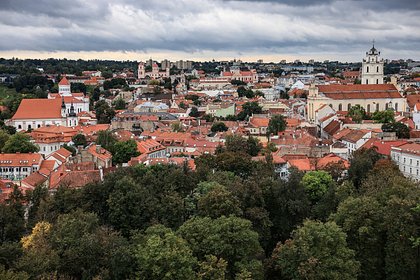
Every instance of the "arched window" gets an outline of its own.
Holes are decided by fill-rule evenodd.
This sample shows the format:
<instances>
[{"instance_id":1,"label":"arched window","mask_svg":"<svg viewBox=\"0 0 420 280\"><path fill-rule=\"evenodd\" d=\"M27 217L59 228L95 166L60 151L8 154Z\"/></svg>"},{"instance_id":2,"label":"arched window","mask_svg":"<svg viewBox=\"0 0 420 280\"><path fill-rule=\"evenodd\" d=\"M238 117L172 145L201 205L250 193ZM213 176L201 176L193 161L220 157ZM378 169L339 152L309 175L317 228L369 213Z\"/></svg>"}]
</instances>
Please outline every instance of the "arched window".
<instances>
[{"instance_id":1,"label":"arched window","mask_svg":"<svg viewBox=\"0 0 420 280\"><path fill-rule=\"evenodd\" d=\"M377 103L376 106L376 110L378 113L379 109L379 103Z\"/></svg>"},{"instance_id":2,"label":"arched window","mask_svg":"<svg viewBox=\"0 0 420 280\"><path fill-rule=\"evenodd\" d=\"M398 109L398 103L395 103L395 110L397 113Z\"/></svg>"},{"instance_id":3,"label":"arched window","mask_svg":"<svg viewBox=\"0 0 420 280\"><path fill-rule=\"evenodd\" d=\"M351 107L351 103L349 103L347 107L347 111L350 111Z\"/></svg>"},{"instance_id":4,"label":"arched window","mask_svg":"<svg viewBox=\"0 0 420 280\"><path fill-rule=\"evenodd\" d=\"M369 84L368 79L366 79L366 84Z\"/></svg>"},{"instance_id":5,"label":"arched window","mask_svg":"<svg viewBox=\"0 0 420 280\"><path fill-rule=\"evenodd\" d=\"M340 103L338 107L338 110L341 111L342 111L342 104Z\"/></svg>"},{"instance_id":6,"label":"arched window","mask_svg":"<svg viewBox=\"0 0 420 280\"><path fill-rule=\"evenodd\" d=\"M369 66L367 66L366 71L366 73L369 73Z\"/></svg>"},{"instance_id":7,"label":"arched window","mask_svg":"<svg viewBox=\"0 0 420 280\"><path fill-rule=\"evenodd\" d=\"M379 66L377 66L377 73L379 73Z\"/></svg>"},{"instance_id":8,"label":"arched window","mask_svg":"<svg viewBox=\"0 0 420 280\"><path fill-rule=\"evenodd\" d=\"M31 125L28 125L28 130L31 130L32 129Z\"/></svg>"},{"instance_id":9,"label":"arched window","mask_svg":"<svg viewBox=\"0 0 420 280\"><path fill-rule=\"evenodd\" d=\"M376 79L376 84L379 84L379 79Z\"/></svg>"},{"instance_id":10,"label":"arched window","mask_svg":"<svg viewBox=\"0 0 420 280\"><path fill-rule=\"evenodd\" d=\"M367 107L367 113L370 113L370 104L368 104Z\"/></svg>"}]
</instances>

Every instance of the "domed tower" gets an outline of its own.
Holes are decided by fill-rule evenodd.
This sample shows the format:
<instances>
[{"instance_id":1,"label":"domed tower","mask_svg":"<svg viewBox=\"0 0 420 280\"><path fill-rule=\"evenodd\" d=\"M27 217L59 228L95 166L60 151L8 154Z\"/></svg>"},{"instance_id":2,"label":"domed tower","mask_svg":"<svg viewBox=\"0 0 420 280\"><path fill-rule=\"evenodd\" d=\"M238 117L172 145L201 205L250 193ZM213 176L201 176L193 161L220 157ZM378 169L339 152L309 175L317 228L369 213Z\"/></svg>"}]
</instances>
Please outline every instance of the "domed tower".
<instances>
[{"instance_id":1,"label":"domed tower","mask_svg":"<svg viewBox=\"0 0 420 280\"><path fill-rule=\"evenodd\" d=\"M380 52L375 48L374 43L372 47L367 53L366 51L366 56L363 60L362 65L361 84L384 84L384 75L383 70L384 66L384 62L382 58L380 58Z\"/></svg>"}]
</instances>

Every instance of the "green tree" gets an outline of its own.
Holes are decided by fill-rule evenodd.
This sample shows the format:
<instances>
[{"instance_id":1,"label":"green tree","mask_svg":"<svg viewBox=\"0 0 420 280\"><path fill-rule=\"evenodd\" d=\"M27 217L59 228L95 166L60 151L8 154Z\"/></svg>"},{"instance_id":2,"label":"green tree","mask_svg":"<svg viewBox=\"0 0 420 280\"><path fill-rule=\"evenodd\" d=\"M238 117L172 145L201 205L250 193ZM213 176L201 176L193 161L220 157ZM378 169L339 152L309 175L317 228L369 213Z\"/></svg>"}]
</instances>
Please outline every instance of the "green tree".
<instances>
[{"instance_id":1,"label":"green tree","mask_svg":"<svg viewBox=\"0 0 420 280\"><path fill-rule=\"evenodd\" d=\"M119 98L114 101L114 106L116 110L122 110L126 109L126 104L124 100L125 99Z\"/></svg>"},{"instance_id":2,"label":"green tree","mask_svg":"<svg viewBox=\"0 0 420 280\"><path fill-rule=\"evenodd\" d=\"M10 136L7 132L2 129L0 131L0 150L2 150L5 144L8 140L10 137Z\"/></svg>"},{"instance_id":3,"label":"green tree","mask_svg":"<svg viewBox=\"0 0 420 280\"><path fill-rule=\"evenodd\" d=\"M196 279L193 267L197 265L197 261L195 257L193 257L191 249L188 246L187 242L173 233L172 230L159 225L148 228L145 232L145 234L134 238L138 242L136 245L135 254L138 266L137 265L139 279L162 280L183 279Z\"/></svg>"},{"instance_id":4,"label":"green tree","mask_svg":"<svg viewBox=\"0 0 420 280\"><path fill-rule=\"evenodd\" d=\"M337 224L330 222L325 223L308 220L304 222L303 226L298 227L292 234L292 238L284 243L279 243L273 253L272 260L275 267L283 279L356 279L361 265L354 258L354 251L348 248L346 240L346 235Z\"/></svg>"},{"instance_id":5,"label":"green tree","mask_svg":"<svg viewBox=\"0 0 420 280\"><path fill-rule=\"evenodd\" d=\"M328 172L322 171L310 171L305 174L302 179L302 183L309 198L313 203L317 202L325 195L332 184L333 180L331 176Z\"/></svg>"},{"instance_id":6,"label":"green tree","mask_svg":"<svg viewBox=\"0 0 420 280\"><path fill-rule=\"evenodd\" d=\"M286 129L287 123L283 115L273 115L270 119L267 130L267 134L269 135L272 134L277 135L279 131L280 132L283 131Z\"/></svg>"},{"instance_id":7,"label":"green tree","mask_svg":"<svg viewBox=\"0 0 420 280\"><path fill-rule=\"evenodd\" d=\"M365 109L359 105L354 105L356 106L352 106L348 112L347 116L352 118L353 121L357 123L360 123L367 117Z\"/></svg>"},{"instance_id":8,"label":"green tree","mask_svg":"<svg viewBox=\"0 0 420 280\"><path fill-rule=\"evenodd\" d=\"M85 135L81 134L76 134L76 135L72 137L72 141L76 147L81 146L86 147L87 143L87 140Z\"/></svg>"},{"instance_id":9,"label":"green tree","mask_svg":"<svg viewBox=\"0 0 420 280\"><path fill-rule=\"evenodd\" d=\"M361 183L368 173L373 168L375 164L382 156L377 152L375 148L371 148L369 149L359 149L353 153L350 159L350 167L348 173L349 178L353 183L356 188L360 187Z\"/></svg>"},{"instance_id":10,"label":"green tree","mask_svg":"<svg viewBox=\"0 0 420 280\"><path fill-rule=\"evenodd\" d=\"M213 218L217 218L223 215L227 216L231 214L233 215L240 216L242 213L239 203L238 199L229 191L224 186L217 184L216 186L212 187L212 189L202 196L198 198L197 205L198 203L198 213L202 216L207 216Z\"/></svg>"},{"instance_id":11,"label":"green tree","mask_svg":"<svg viewBox=\"0 0 420 280\"><path fill-rule=\"evenodd\" d=\"M2 149L2 152L7 153L18 153L16 152L25 153L34 153L39 151L39 147L30 142L30 136L22 133L17 133L13 135L5 142L5 143Z\"/></svg>"},{"instance_id":12,"label":"green tree","mask_svg":"<svg viewBox=\"0 0 420 280\"><path fill-rule=\"evenodd\" d=\"M238 115L238 119L241 120L245 120L254 114L258 114L262 113L262 107L257 103L259 102L247 102L242 105L242 110Z\"/></svg>"},{"instance_id":13,"label":"green tree","mask_svg":"<svg viewBox=\"0 0 420 280\"><path fill-rule=\"evenodd\" d=\"M197 279L200 280L225 280L226 276L227 262L221 258L218 258L212 255L207 255L205 260L201 262L199 262L199 269L197 273Z\"/></svg>"},{"instance_id":14,"label":"green tree","mask_svg":"<svg viewBox=\"0 0 420 280\"><path fill-rule=\"evenodd\" d=\"M20 272L12 270L6 270L4 266L0 265L0 279L11 280L27 280L31 279L29 275L28 274L24 272Z\"/></svg>"},{"instance_id":15,"label":"green tree","mask_svg":"<svg viewBox=\"0 0 420 280\"><path fill-rule=\"evenodd\" d=\"M132 140L128 140L126 141L122 141L115 143L113 150L112 148L113 155L113 160L114 164L119 164L126 163L133 157L140 155L140 154L137 149L137 145L136 141Z\"/></svg>"},{"instance_id":16,"label":"green tree","mask_svg":"<svg viewBox=\"0 0 420 280\"><path fill-rule=\"evenodd\" d=\"M410 130L408 126L402 123L398 122L392 122L390 123L384 123L381 128L383 131L390 132L396 132L396 135L399 139L403 138L407 139L410 138Z\"/></svg>"},{"instance_id":17,"label":"green tree","mask_svg":"<svg viewBox=\"0 0 420 280\"><path fill-rule=\"evenodd\" d=\"M101 100L97 102L96 101L95 107L96 117L98 121L99 124L103 124L110 123L112 118L115 116L115 112L114 109L111 108L106 101L102 100Z\"/></svg>"},{"instance_id":18,"label":"green tree","mask_svg":"<svg viewBox=\"0 0 420 280\"><path fill-rule=\"evenodd\" d=\"M197 107L193 106L191 109L190 113L189 114L190 117L199 117L199 115L200 115L198 110Z\"/></svg>"},{"instance_id":19,"label":"green tree","mask_svg":"<svg viewBox=\"0 0 420 280\"><path fill-rule=\"evenodd\" d=\"M116 143L117 143L117 139L112 132L113 131L107 130L100 130L97 135L96 144L100 145L107 150L111 152L113 151L113 148Z\"/></svg>"},{"instance_id":20,"label":"green tree","mask_svg":"<svg viewBox=\"0 0 420 280\"><path fill-rule=\"evenodd\" d=\"M394 111L392 110L386 110L384 111L378 111L373 113L372 118L376 123L390 123L394 122Z\"/></svg>"},{"instance_id":21,"label":"green tree","mask_svg":"<svg viewBox=\"0 0 420 280\"><path fill-rule=\"evenodd\" d=\"M223 132L228 130L228 128L224 122L214 122L211 128L212 133L213 132Z\"/></svg>"},{"instance_id":22,"label":"green tree","mask_svg":"<svg viewBox=\"0 0 420 280\"><path fill-rule=\"evenodd\" d=\"M187 241L195 256L201 261L205 260L206 256L211 255L221 258L227 261L227 273L231 278L243 269L247 269L252 275L252 279L262 279L262 265L260 259L262 252L258 239L258 234L252 230L252 225L250 221L233 216L227 217L223 216L217 219L212 219L208 217L200 218L193 218L184 223L178 230L178 234Z\"/></svg>"}]
</instances>

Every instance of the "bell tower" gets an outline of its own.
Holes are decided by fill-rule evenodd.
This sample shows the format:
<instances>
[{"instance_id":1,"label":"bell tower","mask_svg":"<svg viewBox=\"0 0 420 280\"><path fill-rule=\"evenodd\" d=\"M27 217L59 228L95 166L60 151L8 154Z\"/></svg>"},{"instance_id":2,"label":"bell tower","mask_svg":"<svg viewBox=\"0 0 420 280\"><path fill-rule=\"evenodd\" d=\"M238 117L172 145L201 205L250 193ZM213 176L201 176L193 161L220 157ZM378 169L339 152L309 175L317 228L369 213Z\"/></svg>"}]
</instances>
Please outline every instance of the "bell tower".
<instances>
[{"instance_id":1,"label":"bell tower","mask_svg":"<svg viewBox=\"0 0 420 280\"><path fill-rule=\"evenodd\" d=\"M371 49L367 53L366 51L366 56L363 60L362 65L361 84L384 84L384 74L383 70L384 66L384 62L382 58L380 58L380 52L376 49L374 45L374 40L373 45Z\"/></svg>"}]
</instances>

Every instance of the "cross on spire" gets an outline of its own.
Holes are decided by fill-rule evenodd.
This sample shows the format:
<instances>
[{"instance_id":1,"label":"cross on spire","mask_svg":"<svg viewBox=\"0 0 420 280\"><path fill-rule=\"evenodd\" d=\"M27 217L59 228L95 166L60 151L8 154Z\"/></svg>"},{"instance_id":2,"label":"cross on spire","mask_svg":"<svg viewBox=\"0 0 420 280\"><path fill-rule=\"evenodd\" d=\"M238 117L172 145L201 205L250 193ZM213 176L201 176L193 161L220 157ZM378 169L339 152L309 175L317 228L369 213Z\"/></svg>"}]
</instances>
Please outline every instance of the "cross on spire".
<instances>
[{"instance_id":1,"label":"cross on spire","mask_svg":"<svg viewBox=\"0 0 420 280\"><path fill-rule=\"evenodd\" d=\"M374 47L375 41L375 39L372 40L373 47Z\"/></svg>"}]
</instances>

